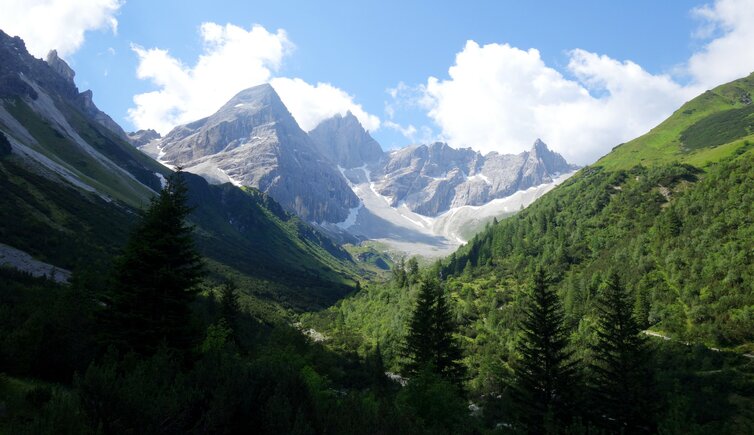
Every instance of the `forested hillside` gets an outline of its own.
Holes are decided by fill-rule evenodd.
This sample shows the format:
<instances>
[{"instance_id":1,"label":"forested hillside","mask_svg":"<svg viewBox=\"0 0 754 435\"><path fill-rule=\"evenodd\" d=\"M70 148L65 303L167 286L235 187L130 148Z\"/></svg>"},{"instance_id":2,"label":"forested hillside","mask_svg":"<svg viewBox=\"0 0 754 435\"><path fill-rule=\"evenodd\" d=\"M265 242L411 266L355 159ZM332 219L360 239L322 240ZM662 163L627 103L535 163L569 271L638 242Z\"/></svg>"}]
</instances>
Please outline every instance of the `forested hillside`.
<instances>
[{"instance_id":1,"label":"forested hillside","mask_svg":"<svg viewBox=\"0 0 754 435\"><path fill-rule=\"evenodd\" d=\"M231 185L213 186L197 176L183 173L189 186L189 203L193 209L190 219L194 225L198 248L210 261L214 276L233 276L246 282L254 298L272 301L297 310L329 304L351 291L353 283L348 277L356 274L357 266L347 252L294 216L283 211L278 204L265 195L252 189L245 191ZM95 193L78 190L56 175L42 172L37 166L10 153L0 157L0 181L4 194L0 198L0 241L28 253L41 260L65 269L108 267L108 259L119 252L141 211L118 201L106 201Z\"/></svg>"},{"instance_id":2,"label":"forested hillside","mask_svg":"<svg viewBox=\"0 0 754 435\"><path fill-rule=\"evenodd\" d=\"M625 167L626 155L621 146L594 165L583 170L515 216L493 223L458 251L430 268L430 273L443 278L450 295L469 374L468 387L481 398L505 392L514 380L526 296L535 270L544 269L562 304L571 349L579 360L588 365L594 356L592 348L599 335L598 302L611 273L615 273L627 290L633 316L639 327L658 337L653 342L662 409L678 406L694 427L705 432L730 431L743 420L752 425L751 407L754 396L751 363L754 346L754 211L754 152L748 138L750 127L734 132L711 121L732 117L744 109L728 106L707 111L706 121L682 130L684 143L701 142L675 159L662 155ZM390 282L372 285L329 310L304 317L304 323L324 333L334 347L368 349L379 344L389 366L399 371L403 363L402 343L416 298L418 275L409 268L397 271ZM664 133L667 121L647 136L631 143L640 144ZM723 402L724 408L704 408L700 403ZM635 144L634 148L653 157L652 151ZM683 396L690 401L681 406L673 402ZM728 84L715 92L737 89Z\"/></svg>"}]
</instances>

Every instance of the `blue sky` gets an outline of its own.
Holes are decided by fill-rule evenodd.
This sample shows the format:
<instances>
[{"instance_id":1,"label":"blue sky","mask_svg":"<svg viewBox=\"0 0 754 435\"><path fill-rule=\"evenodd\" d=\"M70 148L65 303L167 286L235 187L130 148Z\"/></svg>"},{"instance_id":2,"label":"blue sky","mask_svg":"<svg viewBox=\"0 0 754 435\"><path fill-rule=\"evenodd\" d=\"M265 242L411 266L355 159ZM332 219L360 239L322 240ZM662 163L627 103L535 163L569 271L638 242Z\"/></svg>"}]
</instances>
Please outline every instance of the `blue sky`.
<instances>
[{"instance_id":1,"label":"blue sky","mask_svg":"<svg viewBox=\"0 0 754 435\"><path fill-rule=\"evenodd\" d=\"M68 41L72 30L81 30L84 39L58 48L76 71L78 87L93 90L96 104L128 130L158 124L163 132L174 123L210 113L220 105L208 89L204 98L164 82L185 81L184 88L205 89L212 80L231 86L284 78L273 84L302 126L350 106L363 110L358 115L385 149L438 138L484 151L514 152L527 148L539 136L571 160L588 164L614 145L646 131L697 92L754 70L754 59L734 59L726 38L740 45L753 40L740 22L754 6L750 0L689 1L457 2L404 1L354 2L235 1L189 2L182 1L108 0L31 0L41 8L34 18L23 4L0 21L0 29L21 35L38 55L56 41ZM32 34L21 25L27 20L51 22L67 8L84 18L70 19L68 27L50 23L47 34ZM221 45L231 45L235 30L250 32L253 25L261 26L264 44L242 33L235 50L222 51ZM218 64L209 73L198 73L197 60L202 54ZM249 68L248 78L223 76L223 71ZM209 43L202 29L222 33L221 42ZM136 104L133 96L158 91L163 91ZM711 70L709 59L725 60L717 69ZM233 53L251 63L234 64ZM0 0L12 9L20 0ZM166 65L178 66L175 74L167 73ZM137 78L138 67L149 71ZM456 64L457 78L448 72ZM166 104L162 112L153 109Z\"/></svg>"}]
</instances>

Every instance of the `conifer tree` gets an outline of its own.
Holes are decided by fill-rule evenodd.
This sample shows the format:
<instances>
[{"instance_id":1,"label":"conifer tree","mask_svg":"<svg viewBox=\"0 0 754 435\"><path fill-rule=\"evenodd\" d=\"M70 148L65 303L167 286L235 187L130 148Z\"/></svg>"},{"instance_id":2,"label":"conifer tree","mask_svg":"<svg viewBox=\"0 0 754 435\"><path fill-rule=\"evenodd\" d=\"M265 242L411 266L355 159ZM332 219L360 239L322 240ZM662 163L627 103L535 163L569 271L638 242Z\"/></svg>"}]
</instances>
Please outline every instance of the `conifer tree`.
<instances>
[{"instance_id":1,"label":"conifer tree","mask_svg":"<svg viewBox=\"0 0 754 435\"><path fill-rule=\"evenodd\" d=\"M132 350L142 353L151 353L163 343L173 348L185 349L191 346L196 338L191 327L190 303L194 300L197 290L195 285L200 278L202 267L201 259L194 247L191 234L192 228L185 223L190 210L187 204L187 189L179 171L169 177L166 185L157 197L153 199L142 220L132 234L121 256L116 259L111 287L103 302L105 307L101 314L106 345L113 345L124 351Z\"/></svg>"},{"instance_id":2,"label":"conifer tree","mask_svg":"<svg viewBox=\"0 0 754 435\"><path fill-rule=\"evenodd\" d=\"M461 363L462 356L462 351L453 335L456 331L456 326L453 320L451 311L447 303L446 296L441 286L438 286L435 297L434 318L433 332L434 334L436 366L437 371L443 378L460 387L465 376L465 371L464 367Z\"/></svg>"},{"instance_id":3,"label":"conifer tree","mask_svg":"<svg viewBox=\"0 0 754 435\"><path fill-rule=\"evenodd\" d=\"M642 329L649 327L649 321L651 305L649 298L649 288L637 288L634 307L634 316L639 327Z\"/></svg>"},{"instance_id":4,"label":"conifer tree","mask_svg":"<svg viewBox=\"0 0 754 435\"><path fill-rule=\"evenodd\" d=\"M405 259L401 256L395 263L392 269L393 278L398 287L402 288L406 286L407 282L407 277L405 265Z\"/></svg>"},{"instance_id":5,"label":"conifer tree","mask_svg":"<svg viewBox=\"0 0 754 435\"><path fill-rule=\"evenodd\" d=\"M374 349L367 355L366 364L370 377L371 384L377 393L381 395L387 390L389 383L387 376L381 349L379 342Z\"/></svg>"},{"instance_id":6,"label":"conifer tree","mask_svg":"<svg viewBox=\"0 0 754 435\"><path fill-rule=\"evenodd\" d=\"M435 317L434 314L434 307L437 290L433 280L423 279L420 284L415 307L410 321L403 351L404 355L407 360L405 367L407 373L413 375L419 372L427 366L435 363L434 358L434 346L432 341Z\"/></svg>"},{"instance_id":7,"label":"conifer tree","mask_svg":"<svg viewBox=\"0 0 754 435\"><path fill-rule=\"evenodd\" d=\"M222 285L221 289L220 300L221 316L229 328L233 331L234 335L237 333L238 319L241 310L237 288L236 284L232 281L228 280Z\"/></svg>"},{"instance_id":8,"label":"conifer tree","mask_svg":"<svg viewBox=\"0 0 754 435\"><path fill-rule=\"evenodd\" d=\"M419 276L419 266L418 261L416 257L412 257L407 261L406 266L407 277L409 284L414 284L418 280Z\"/></svg>"},{"instance_id":9,"label":"conifer tree","mask_svg":"<svg viewBox=\"0 0 754 435\"><path fill-rule=\"evenodd\" d=\"M404 349L404 355L408 361L405 366L406 372L411 375L415 375L427 369L460 388L465 374L461 362L462 352L453 336L456 328L444 294L438 281L433 278L423 278L420 282L420 288L416 305L410 322Z\"/></svg>"},{"instance_id":10,"label":"conifer tree","mask_svg":"<svg viewBox=\"0 0 754 435\"><path fill-rule=\"evenodd\" d=\"M613 430L629 433L638 433L649 432L652 427L652 404L654 400L652 392L653 378L648 361L650 353L646 339L632 314L633 308L632 300L617 274L613 273L608 278L598 302L598 340L592 347L595 362L590 365L594 406L598 411L598 421Z\"/></svg>"},{"instance_id":11,"label":"conifer tree","mask_svg":"<svg viewBox=\"0 0 754 435\"><path fill-rule=\"evenodd\" d=\"M575 364L572 360L572 353L568 349L568 336L564 324L564 315L560 300L542 270L538 269L535 273L532 286L521 327L522 336L518 346L520 358L515 367L514 393L519 409L519 419L530 433L544 433L546 429L555 426L567 425L572 416L572 412L576 374Z\"/></svg>"}]
</instances>

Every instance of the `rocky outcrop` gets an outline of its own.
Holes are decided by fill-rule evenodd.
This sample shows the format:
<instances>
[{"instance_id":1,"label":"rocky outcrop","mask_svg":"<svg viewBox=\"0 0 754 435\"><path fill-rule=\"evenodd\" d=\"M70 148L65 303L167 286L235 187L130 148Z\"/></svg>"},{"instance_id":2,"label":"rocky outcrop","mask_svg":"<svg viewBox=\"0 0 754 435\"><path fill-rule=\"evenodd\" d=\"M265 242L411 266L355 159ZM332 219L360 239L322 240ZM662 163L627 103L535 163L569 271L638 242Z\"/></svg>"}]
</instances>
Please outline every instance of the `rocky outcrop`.
<instances>
[{"instance_id":1,"label":"rocky outcrop","mask_svg":"<svg viewBox=\"0 0 754 435\"><path fill-rule=\"evenodd\" d=\"M0 31L0 92L0 98L27 97L35 101L38 97L37 92L30 83L32 81L52 95L60 97L84 112L121 139L126 140L126 135L120 126L94 104L92 92L88 90L80 93L74 82L75 73L64 60L60 58L55 50L49 52L46 61L32 57L26 50L24 42L19 37L11 37Z\"/></svg>"},{"instance_id":2,"label":"rocky outcrop","mask_svg":"<svg viewBox=\"0 0 754 435\"><path fill-rule=\"evenodd\" d=\"M75 72L70 67L66 62L59 57L56 50L51 50L46 57L46 61L49 66L57 73L66 80L72 84L74 83Z\"/></svg>"},{"instance_id":3,"label":"rocky outcrop","mask_svg":"<svg viewBox=\"0 0 754 435\"><path fill-rule=\"evenodd\" d=\"M495 199L506 197L520 190L551 182L559 175L576 169L574 165L569 165L562 156L548 149L539 138L530 150L516 155L501 154L493 152L484 156L470 149L454 149L444 143L408 147L390 154L381 172L375 174L373 181L378 192L389 199L392 206L404 204L413 211L426 216L435 216L451 208L467 205L483 205Z\"/></svg>"},{"instance_id":4,"label":"rocky outcrop","mask_svg":"<svg viewBox=\"0 0 754 435\"><path fill-rule=\"evenodd\" d=\"M135 147L141 147L149 143L154 140L160 139L161 135L153 129L149 129L145 130L144 129L133 132L127 133L128 141Z\"/></svg>"},{"instance_id":5,"label":"rocky outcrop","mask_svg":"<svg viewBox=\"0 0 754 435\"><path fill-rule=\"evenodd\" d=\"M377 163L384 157L384 153L378 142L372 138L359 122L357 118L349 111L345 116L337 115L320 123L316 128L308 133L320 153L342 168L349 169Z\"/></svg>"},{"instance_id":6,"label":"rocky outcrop","mask_svg":"<svg viewBox=\"0 0 754 435\"><path fill-rule=\"evenodd\" d=\"M90 90L80 93L73 80L75 75L68 65L52 51L47 58L49 63L28 53L24 43L20 38L8 36L0 30L0 127L12 144L14 153L54 174L84 190L95 191L103 197L114 198L132 204L143 204L160 186L159 177L154 174L163 170L125 142L125 133L110 117L100 111L94 104ZM53 134L36 135L36 125L45 125ZM25 112L23 117L17 117L11 105Z\"/></svg>"},{"instance_id":7,"label":"rocky outcrop","mask_svg":"<svg viewBox=\"0 0 754 435\"><path fill-rule=\"evenodd\" d=\"M347 217L350 209L358 206L359 201L340 172L326 157L321 154L307 134L303 132L271 86L266 84L242 91L211 116L174 129L157 144L158 158L169 164L183 166L187 171L197 173L214 182L232 182L238 185L254 187L268 194L286 208L311 222L340 222Z\"/></svg>"},{"instance_id":8,"label":"rocky outcrop","mask_svg":"<svg viewBox=\"0 0 754 435\"><path fill-rule=\"evenodd\" d=\"M65 283L69 281L72 273L68 270L51 265L33 258L30 254L2 243L0 243L0 266L13 268L29 274L35 277L44 277L60 283Z\"/></svg>"},{"instance_id":9,"label":"rocky outcrop","mask_svg":"<svg viewBox=\"0 0 754 435\"><path fill-rule=\"evenodd\" d=\"M81 106L85 113L92 117L94 120L121 139L129 142L128 137L123 129L108 115L100 110L93 102L93 93L91 90L87 90L79 94L79 101Z\"/></svg>"},{"instance_id":10,"label":"rocky outcrop","mask_svg":"<svg viewBox=\"0 0 754 435\"><path fill-rule=\"evenodd\" d=\"M25 78L33 78L35 82L57 94L72 99L78 95L78 90L73 83L52 69L45 61L35 58L29 54L22 39L18 37L12 37L0 30L0 79L0 98L27 97L33 100L37 99L37 93Z\"/></svg>"}]
</instances>

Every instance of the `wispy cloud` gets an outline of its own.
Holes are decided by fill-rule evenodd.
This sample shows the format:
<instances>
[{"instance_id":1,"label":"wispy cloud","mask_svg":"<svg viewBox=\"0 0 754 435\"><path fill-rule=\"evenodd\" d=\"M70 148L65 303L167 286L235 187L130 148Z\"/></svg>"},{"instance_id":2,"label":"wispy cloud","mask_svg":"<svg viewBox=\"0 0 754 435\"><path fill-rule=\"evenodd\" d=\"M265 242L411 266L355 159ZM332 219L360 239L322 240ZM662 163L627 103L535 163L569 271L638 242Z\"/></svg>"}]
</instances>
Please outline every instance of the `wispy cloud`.
<instances>
[{"instance_id":1,"label":"wispy cloud","mask_svg":"<svg viewBox=\"0 0 754 435\"><path fill-rule=\"evenodd\" d=\"M718 0L713 4L694 9L692 12L700 21L701 34L697 32L697 36L712 38L703 48L689 59L688 66L688 72L700 87L713 87L751 73L754 69L754 24L754 0Z\"/></svg>"}]
</instances>

